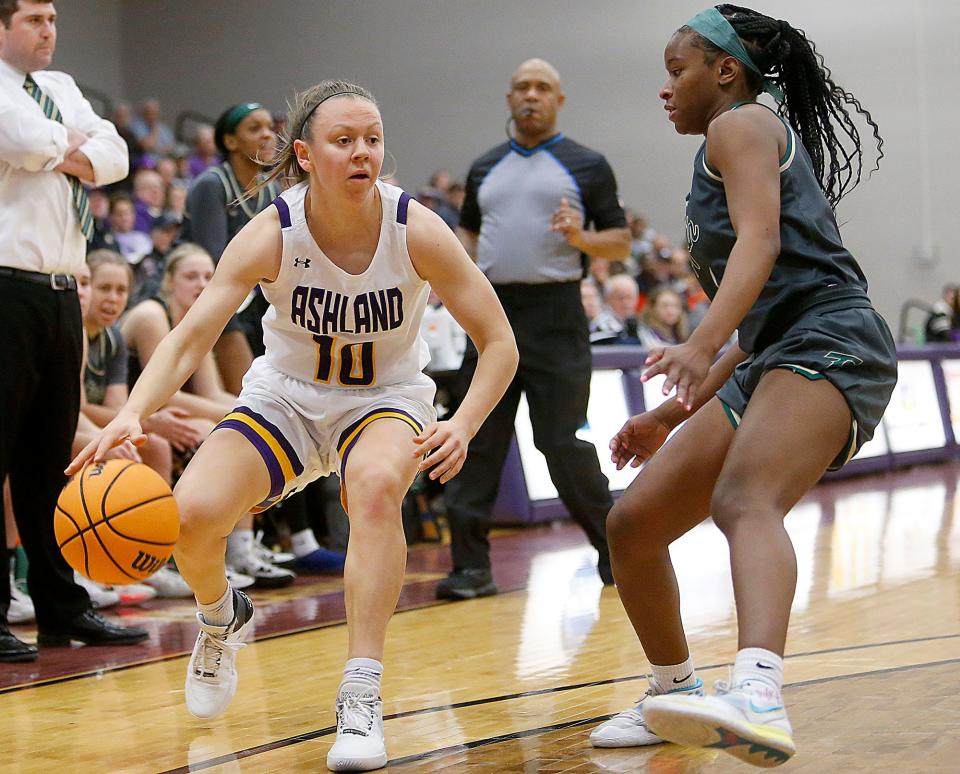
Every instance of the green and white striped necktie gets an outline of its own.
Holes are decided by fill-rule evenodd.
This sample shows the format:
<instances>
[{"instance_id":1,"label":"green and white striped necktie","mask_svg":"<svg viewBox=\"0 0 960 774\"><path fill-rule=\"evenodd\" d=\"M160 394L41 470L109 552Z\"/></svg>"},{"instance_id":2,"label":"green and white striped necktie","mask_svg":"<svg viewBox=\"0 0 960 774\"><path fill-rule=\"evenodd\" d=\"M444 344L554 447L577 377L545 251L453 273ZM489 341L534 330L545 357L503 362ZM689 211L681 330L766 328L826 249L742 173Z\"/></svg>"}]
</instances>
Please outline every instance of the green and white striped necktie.
<instances>
[{"instance_id":1,"label":"green and white striped necktie","mask_svg":"<svg viewBox=\"0 0 960 774\"><path fill-rule=\"evenodd\" d=\"M67 175L71 188L72 196L81 230L88 242L92 236L94 229L94 223L87 194L79 178L71 175ZM27 74L23 87L32 98L38 103L46 117L63 124L62 115L53 100L43 92L31 75Z\"/></svg>"}]
</instances>

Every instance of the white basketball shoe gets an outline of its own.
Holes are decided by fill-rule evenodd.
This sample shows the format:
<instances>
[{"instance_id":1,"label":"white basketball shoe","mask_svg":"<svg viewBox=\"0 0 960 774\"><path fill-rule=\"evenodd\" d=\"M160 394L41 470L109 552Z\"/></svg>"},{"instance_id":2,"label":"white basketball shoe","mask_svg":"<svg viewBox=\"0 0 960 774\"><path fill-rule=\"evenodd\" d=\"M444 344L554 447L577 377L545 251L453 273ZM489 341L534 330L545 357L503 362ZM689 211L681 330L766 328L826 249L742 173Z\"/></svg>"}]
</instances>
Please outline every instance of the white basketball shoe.
<instances>
[{"instance_id":1,"label":"white basketball shoe","mask_svg":"<svg viewBox=\"0 0 960 774\"><path fill-rule=\"evenodd\" d=\"M644 696L639 699L634 707L617 714L593 730L590 735L590 742L596 748L615 748L653 745L662 743L664 739L650 731L645 721L644 712L646 701L651 697L662 695L703 695L703 682L698 678L695 685L688 688L665 691L652 677L649 681L650 686Z\"/></svg>"},{"instance_id":2,"label":"white basketball shoe","mask_svg":"<svg viewBox=\"0 0 960 774\"><path fill-rule=\"evenodd\" d=\"M214 718L226 710L236 691L238 678L235 664L237 651L244 647L244 640L252 628L254 611L252 602L246 595L233 588L234 618L228 626L215 626L206 623L201 614L197 613L200 630L188 667L185 685L185 694L188 711L196 717L204 719Z\"/></svg>"},{"instance_id":3,"label":"white basketball shoe","mask_svg":"<svg viewBox=\"0 0 960 774\"><path fill-rule=\"evenodd\" d=\"M346 682L341 687L336 703L337 737L327 756L327 768L332 771L368 771L384 767L387 761L383 725L383 704L375 688Z\"/></svg>"},{"instance_id":4,"label":"white basketball shoe","mask_svg":"<svg viewBox=\"0 0 960 774\"><path fill-rule=\"evenodd\" d=\"M780 693L772 688L755 682L733 686L725 682L717 682L715 696L669 695L651 697L644 708L644 715L650 729L666 740L687 746L720 749L753 766L771 768L783 764L795 754L796 750L791 728Z\"/></svg>"}]
</instances>

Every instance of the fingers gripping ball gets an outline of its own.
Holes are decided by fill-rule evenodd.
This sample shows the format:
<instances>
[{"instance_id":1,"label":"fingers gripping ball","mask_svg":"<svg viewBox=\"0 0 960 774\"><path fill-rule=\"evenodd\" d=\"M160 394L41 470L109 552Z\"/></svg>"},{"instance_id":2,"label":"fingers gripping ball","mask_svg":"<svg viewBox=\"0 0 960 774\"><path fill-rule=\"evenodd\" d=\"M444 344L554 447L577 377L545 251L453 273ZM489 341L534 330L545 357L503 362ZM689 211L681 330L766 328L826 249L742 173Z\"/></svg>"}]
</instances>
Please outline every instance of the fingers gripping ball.
<instances>
[{"instance_id":1,"label":"fingers gripping ball","mask_svg":"<svg viewBox=\"0 0 960 774\"><path fill-rule=\"evenodd\" d=\"M55 533L60 550L70 566L92 580L106 584L128 584L138 582L160 569L170 557L179 533L178 509L169 486L156 472L143 464L120 459L89 465L69 481L60 495L54 516Z\"/></svg>"}]
</instances>

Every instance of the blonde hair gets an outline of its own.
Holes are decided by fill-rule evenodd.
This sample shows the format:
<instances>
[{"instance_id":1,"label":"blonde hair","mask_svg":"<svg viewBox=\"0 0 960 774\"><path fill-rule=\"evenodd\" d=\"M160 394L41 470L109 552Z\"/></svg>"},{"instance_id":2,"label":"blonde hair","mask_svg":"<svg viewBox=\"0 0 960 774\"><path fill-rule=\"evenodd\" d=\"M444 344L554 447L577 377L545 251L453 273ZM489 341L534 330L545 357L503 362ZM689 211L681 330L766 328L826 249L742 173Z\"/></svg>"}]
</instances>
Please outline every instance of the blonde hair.
<instances>
[{"instance_id":1,"label":"blonde hair","mask_svg":"<svg viewBox=\"0 0 960 774\"><path fill-rule=\"evenodd\" d=\"M309 175L299 164L294 149L294 140L303 140L310 136L310 129L316 109L325 101L337 96L348 96L366 100L377 106L376 100L369 91L358 85L339 80L327 80L296 94L289 103L286 123L287 131L281 138L281 143L274 160L270 165L264 165L267 170L266 175L244 194L244 199L252 198L273 181L282 179L295 183L303 182Z\"/></svg>"},{"instance_id":2,"label":"blonde hair","mask_svg":"<svg viewBox=\"0 0 960 774\"><path fill-rule=\"evenodd\" d=\"M168 255L164 270L163 282L157 292L157 296L165 302L169 302L169 298L168 283L170 283L180 263L186 258L197 254L205 256L213 263L213 259L207 251L199 245L194 243L183 243L176 248Z\"/></svg>"},{"instance_id":3,"label":"blonde hair","mask_svg":"<svg viewBox=\"0 0 960 774\"><path fill-rule=\"evenodd\" d=\"M90 270L91 282L95 276L98 268L104 265L116 265L124 268L127 274L129 286L133 285L134 277L132 268L126 259L119 253L115 251L107 249L98 249L90 252L86 257L86 261Z\"/></svg>"},{"instance_id":4,"label":"blonde hair","mask_svg":"<svg viewBox=\"0 0 960 774\"><path fill-rule=\"evenodd\" d=\"M665 285L655 288L648 298L640 317L641 323L657 332L665 339L675 339L681 343L686 341L689 335L687 319L687 311L685 307L683 297L671 287ZM679 299L681 313L678 321L673 327L667 326L654 316L654 308L658 299L668 293L672 294Z\"/></svg>"}]
</instances>

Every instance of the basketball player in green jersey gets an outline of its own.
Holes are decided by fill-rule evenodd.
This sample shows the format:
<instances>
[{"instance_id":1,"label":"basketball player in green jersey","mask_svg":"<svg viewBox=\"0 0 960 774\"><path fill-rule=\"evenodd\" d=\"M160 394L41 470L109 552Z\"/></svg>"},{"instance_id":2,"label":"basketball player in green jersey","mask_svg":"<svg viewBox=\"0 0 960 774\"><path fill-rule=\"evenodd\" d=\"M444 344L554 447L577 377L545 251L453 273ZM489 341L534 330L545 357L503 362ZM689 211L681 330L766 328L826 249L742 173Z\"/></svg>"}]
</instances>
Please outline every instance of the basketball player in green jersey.
<instances>
[{"instance_id":1,"label":"basketball player in green jersey","mask_svg":"<svg viewBox=\"0 0 960 774\"><path fill-rule=\"evenodd\" d=\"M614 573L621 598L652 667L650 690L638 705L610 719L590 735L593 745L609 747L637 746L664 741L719 748L760 767L776 766L796 751L781 694L785 641L796 580L796 558L782 519L827 469L842 466L872 435L896 382L896 352L887 326L870 304L862 271L841 242L832 206L860 180L862 150L850 109L864 117L881 147L876 124L855 97L835 84L803 31L740 6L722 5L703 12L673 34L664 54L668 78L659 94L678 133L706 135L696 156L686 215L691 264L713 304L688 343L650 351L643 379L665 374L664 395L676 390L675 399L629 420L610 443L617 467L649 461L610 513L607 527ZM679 612L678 588L667 546L710 514L729 542L740 642L730 683L717 683L716 695L704 695L689 653ZM776 113L755 101L764 90L780 103ZM714 362L721 347L736 329L740 343ZM685 419L684 428L660 450L671 429Z\"/></svg>"}]
</instances>

